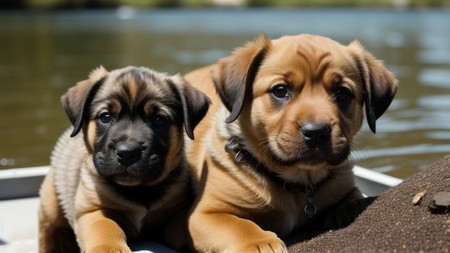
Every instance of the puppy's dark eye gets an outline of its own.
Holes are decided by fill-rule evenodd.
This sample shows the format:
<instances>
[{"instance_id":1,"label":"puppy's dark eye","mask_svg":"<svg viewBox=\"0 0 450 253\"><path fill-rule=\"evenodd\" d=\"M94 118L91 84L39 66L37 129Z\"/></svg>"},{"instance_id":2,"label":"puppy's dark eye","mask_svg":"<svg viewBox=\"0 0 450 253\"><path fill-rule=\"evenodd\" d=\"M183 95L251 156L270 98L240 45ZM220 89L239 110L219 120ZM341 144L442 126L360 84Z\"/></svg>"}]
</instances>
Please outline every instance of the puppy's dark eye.
<instances>
[{"instance_id":1,"label":"puppy's dark eye","mask_svg":"<svg viewBox=\"0 0 450 253\"><path fill-rule=\"evenodd\" d=\"M153 125L153 126L157 127L161 127L166 125L167 121L168 120L164 117L160 115L156 115L152 117L151 121Z\"/></svg>"},{"instance_id":2,"label":"puppy's dark eye","mask_svg":"<svg viewBox=\"0 0 450 253\"><path fill-rule=\"evenodd\" d=\"M334 92L334 97L337 103L341 106L345 107L350 101L353 97L353 95L349 89L345 87L338 87Z\"/></svg>"},{"instance_id":3,"label":"puppy's dark eye","mask_svg":"<svg viewBox=\"0 0 450 253\"><path fill-rule=\"evenodd\" d=\"M284 84L278 84L274 86L271 91L273 95L277 98L288 98L289 96L289 94L287 86Z\"/></svg>"},{"instance_id":4,"label":"puppy's dark eye","mask_svg":"<svg viewBox=\"0 0 450 253\"><path fill-rule=\"evenodd\" d=\"M111 121L111 116L110 114L106 112L107 113L103 113L97 118L99 119L101 123L106 124L110 123Z\"/></svg>"}]
</instances>

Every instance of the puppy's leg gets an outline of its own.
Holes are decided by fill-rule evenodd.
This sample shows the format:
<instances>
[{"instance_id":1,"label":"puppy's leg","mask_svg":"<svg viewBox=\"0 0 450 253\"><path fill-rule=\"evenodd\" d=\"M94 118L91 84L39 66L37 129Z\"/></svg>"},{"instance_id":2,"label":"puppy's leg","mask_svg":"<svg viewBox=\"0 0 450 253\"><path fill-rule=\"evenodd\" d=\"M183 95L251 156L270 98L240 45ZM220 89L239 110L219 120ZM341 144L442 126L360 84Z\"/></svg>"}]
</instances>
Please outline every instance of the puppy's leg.
<instances>
[{"instance_id":1,"label":"puppy's leg","mask_svg":"<svg viewBox=\"0 0 450 253\"><path fill-rule=\"evenodd\" d=\"M59 204L53 182L53 173L51 169L45 178L40 190L41 199L38 216L39 218L39 252L42 253L71 252L79 252L79 249L76 243L74 233L63 214Z\"/></svg>"},{"instance_id":2,"label":"puppy's leg","mask_svg":"<svg viewBox=\"0 0 450 253\"><path fill-rule=\"evenodd\" d=\"M192 238L194 246L197 252L225 252L232 253L236 252L245 253L287 253L287 249L281 239L279 239L275 233L263 230L252 221L238 217L234 215L225 213L205 213L194 212L191 216L189 222L189 228Z\"/></svg>"},{"instance_id":3,"label":"puppy's leg","mask_svg":"<svg viewBox=\"0 0 450 253\"><path fill-rule=\"evenodd\" d=\"M88 253L130 253L132 252L127 245L125 233L113 217L117 217L113 213L107 210L96 210L82 215L76 220L75 227L78 242L83 252Z\"/></svg>"},{"instance_id":4,"label":"puppy's leg","mask_svg":"<svg viewBox=\"0 0 450 253\"><path fill-rule=\"evenodd\" d=\"M358 188L355 187L344 199L340 201L338 205L335 208L331 208L330 211L326 214L324 222L324 227L328 229L333 229L342 228L349 225L351 223L377 198L373 197L364 198Z\"/></svg>"}]
</instances>

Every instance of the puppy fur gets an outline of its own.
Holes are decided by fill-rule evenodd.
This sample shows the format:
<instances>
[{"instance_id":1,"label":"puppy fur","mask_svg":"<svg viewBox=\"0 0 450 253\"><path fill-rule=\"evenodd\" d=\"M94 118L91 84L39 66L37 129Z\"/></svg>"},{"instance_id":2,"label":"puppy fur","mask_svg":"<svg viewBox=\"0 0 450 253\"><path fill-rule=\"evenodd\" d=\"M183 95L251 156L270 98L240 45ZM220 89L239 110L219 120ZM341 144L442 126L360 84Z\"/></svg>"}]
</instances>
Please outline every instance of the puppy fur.
<instances>
[{"instance_id":1,"label":"puppy fur","mask_svg":"<svg viewBox=\"0 0 450 253\"><path fill-rule=\"evenodd\" d=\"M347 204L363 197L355 185L349 156L353 138L362 126L365 111L367 122L374 133L376 129L376 121L388 108L397 90L397 79L357 41L345 45L321 36L303 34L296 36L287 36L272 40L263 35L214 64L188 73L184 78L211 98L212 104L206 116L195 130L196 140L186 142L187 161L194 170L196 198L189 217L188 225L193 247L198 252L288 252L282 238L307 224L320 222L321 214L328 214L324 219L345 223L343 214L358 215L347 208Z\"/></svg>"},{"instance_id":2,"label":"puppy fur","mask_svg":"<svg viewBox=\"0 0 450 253\"><path fill-rule=\"evenodd\" d=\"M192 198L190 191L189 175L183 150L184 146L184 132L193 139L193 130L208 110L209 100L204 94L191 86L179 75L171 76L142 67L128 67L109 72L101 66L92 72L87 80L82 81L67 91L62 97L62 103L73 126L60 137L52 153L50 170L44 181L40 192L41 202L39 213L39 253L60 252L131 252L126 241L140 238L158 240L176 249L183 249L185 241L185 220Z\"/></svg>"}]
</instances>

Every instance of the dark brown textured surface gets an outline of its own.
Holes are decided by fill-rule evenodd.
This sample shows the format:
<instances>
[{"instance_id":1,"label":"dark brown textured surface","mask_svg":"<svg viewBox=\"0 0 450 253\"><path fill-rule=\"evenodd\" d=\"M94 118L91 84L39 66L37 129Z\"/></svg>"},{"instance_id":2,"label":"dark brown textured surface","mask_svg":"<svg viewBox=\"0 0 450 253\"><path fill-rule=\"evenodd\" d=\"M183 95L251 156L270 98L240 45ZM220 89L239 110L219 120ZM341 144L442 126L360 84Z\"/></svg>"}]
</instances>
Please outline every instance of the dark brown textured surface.
<instances>
[{"instance_id":1,"label":"dark brown textured surface","mask_svg":"<svg viewBox=\"0 0 450 253\"><path fill-rule=\"evenodd\" d=\"M308 241L291 244L288 252L450 252L450 213L434 214L427 207L434 194L443 191L450 191L450 155L427 167L429 168L412 176L396 187L392 188L385 192L370 206L349 226L343 229L325 232ZM423 191L427 191L418 204L414 205L412 201L416 194Z\"/></svg>"}]
</instances>

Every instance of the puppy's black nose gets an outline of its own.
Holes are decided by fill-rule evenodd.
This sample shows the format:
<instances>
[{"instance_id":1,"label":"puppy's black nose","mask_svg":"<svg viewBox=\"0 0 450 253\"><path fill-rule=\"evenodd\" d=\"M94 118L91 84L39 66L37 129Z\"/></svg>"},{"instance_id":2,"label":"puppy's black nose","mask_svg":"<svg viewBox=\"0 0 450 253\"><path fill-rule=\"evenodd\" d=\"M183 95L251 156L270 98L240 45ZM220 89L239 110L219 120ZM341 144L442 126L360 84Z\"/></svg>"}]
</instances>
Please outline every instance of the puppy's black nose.
<instances>
[{"instance_id":1,"label":"puppy's black nose","mask_svg":"<svg viewBox=\"0 0 450 253\"><path fill-rule=\"evenodd\" d=\"M121 163L125 165L129 165L139 160L141 157L142 150L144 149L142 145L137 141L126 141L122 142L119 142L116 147L116 154L119 161Z\"/></svg>"},{"instance_id":2,"label":"puppy's black nose","mask_svg":"<svg viewBox=\"0 0 450 253\"><path fill-rule=\"evenodd\" d=\"M301 131L304 136L305 142L309 145L316 147L330 141L331 136L331 128L329 124L325 123L317 122L319 123L313 122L307 122L301 127Z\"/></svg>"}]
</instances>

